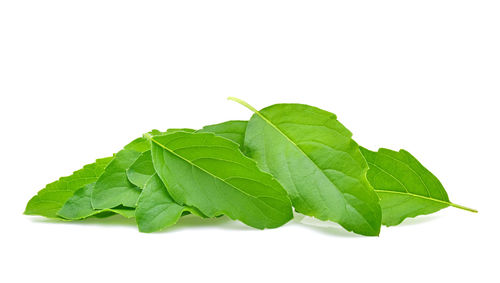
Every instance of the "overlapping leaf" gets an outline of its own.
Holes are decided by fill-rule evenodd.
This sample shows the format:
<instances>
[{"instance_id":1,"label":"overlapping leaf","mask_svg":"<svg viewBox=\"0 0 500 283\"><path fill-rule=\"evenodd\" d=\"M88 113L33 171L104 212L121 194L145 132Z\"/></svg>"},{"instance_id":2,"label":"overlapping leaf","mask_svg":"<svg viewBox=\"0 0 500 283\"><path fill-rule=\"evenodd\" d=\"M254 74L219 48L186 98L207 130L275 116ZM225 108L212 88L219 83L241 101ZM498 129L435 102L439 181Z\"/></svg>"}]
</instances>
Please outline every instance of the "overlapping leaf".
<instances>
[{"instance_id":1,"label":"overlapping leaf","mask_svg":"<svg viewBox=\"0 0 500 283\"><path fill-rule=\"evenodd\" d=\"M161 136L151 137L153 162L157 173L166 186L173 199L179 204L195 207L208 217L213 217L223 214L256 228L273 228L281 226L292 218L291 205L285 190L281 186L272 176L259 170L254 161L244 156L238 148L237 144L229 140L210 133L191 133L179 132Z\"/></svg>"},{"instance_id":2,"label":"overlapping leaf","mask_svg":"<svg viewBox=\"0 0 500 283\"><path fill-rule=\"evenodd\" d=\"M241 100L234 99L249 108L255 113L248 123L244 141L249 156L257 161L259 167L275 176L289 193L296 211L323 220L330 220L338 223L348 230L365 235L379 235L381 220L381 212L377 196L369 184L366 178L367 165L357 145L351 138L352 134L337 120L335 115L326 111L306 105L298 104L276 104L258 111Z\"/></svg>"},{"instance_id":3,"label":"overlapping leaf","mask_svg":"<svg viewBox=\"0 0 500 283\"><path fill-rule=\"evenodd\" d=\"M142 153L150 149L150 143L146 139L141 137L133 141L124 147L124 149L118 152L113 159L105 169L101 176L97 180L91 194L91 201L93 209L107 209L119 206L131 207L132 208L136 206L137 200L140 194L140 189L129 181L126 171L137 159Z\"/></svg>"},{"instance_id":4,"label":"overlapping leaf","mask_svg":"<svg viewBox=\"0 0 500 283\"><path fill-rule=\"evenodd\" d=\"M107 209L102 209L98 210L93 208L91 204L91 194L95 184L94 182L83 187L76 191L70 199L66 202L58 213L58 216L68 220L77 220L87 218L92 216L101 215L108 212L119 214L127 218L131 218L135 216L135 209L131 208L122 207L118 207Z\"/></svg>"},{"instance_id":5,"label":"overlapping leaf","mask_svg":"<svg viewBox=\"0 0 500 283\"><path fill-rule=\"evenodd\" d=\"M63 206L73 195L77 190L87 185L95 182L113 158L109 157L96 160L96 162L91 164L86 165L81 169L69 176L60 178L59 180L49 184L43 189L38 192L28 203L24 213L28 215L39 215L51 218L59 218L57 213Z\"/></svg>"},{"instance_id":6,"label":"overlapping leaf","mask_svg":"<svg viewBox=\"0 0 500 283\"><path fill-rule=\"evenodd\" d=\"M280 227L292 217L291 204L299 212L325 220L335 221L348 230L365 235L378 235L381 222L388 226L400 224L405 218L434 212L448 206L477 211L450 202L442 184L410 154L403 150L396 152L385 149L374 152L359 147L351 138L352 134L337 120L334 114L314 107L298 104L276 104L259 111L240 100L234 99L255 112L250 121L232 121L206 126L197 131L190 129L171 129L164 133L155 130L132 142L112 157L102 159L48 185L29 201L25 213L69 220L78 220L93 216L103 218L117 213L129 218L136 216L140 232L158 231L176 223L182 215L192 213L202 217L217 217L223 214L259 229Z\"/></svg>"},{"instance_id":7,"label":"overlapping leaf","mask_svg":"<svg viewBox=\"0 0 500 283\"><path fill-rule=\"evenodd\" d=\"M152 232L159 231L176 223L181 216L187 213L193 213L200 216L201 213L195 209L182 205L177 204L171 197L161 179L155 174L150 177L143 187L142 192L139 198L136 213L137 222L140 232Z\"/></svg>"}]
</instances>

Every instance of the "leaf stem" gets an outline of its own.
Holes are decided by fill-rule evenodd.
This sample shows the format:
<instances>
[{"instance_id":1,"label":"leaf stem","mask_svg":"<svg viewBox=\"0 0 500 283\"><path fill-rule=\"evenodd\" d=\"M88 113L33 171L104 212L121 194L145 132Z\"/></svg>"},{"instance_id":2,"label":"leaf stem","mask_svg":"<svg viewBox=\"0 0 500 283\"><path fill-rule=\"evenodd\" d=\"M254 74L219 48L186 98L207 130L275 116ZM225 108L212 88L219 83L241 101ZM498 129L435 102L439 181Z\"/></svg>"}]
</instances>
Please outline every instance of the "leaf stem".
<instances>
[{"instance_id":1,"label":"leaf stem","mask_svg":"<svg viewBox=\"0 0 500 283\"><path fill-rule=\"evenodd\" d=\"M143 137L148 140L151 141L152 141L153 135L149 133L145 133L144 135L143 133Z\"/></svg>"},{"instance_id":2,"label":"leaf stem","mask_svg":"<svg viewBox=\"0 0 500 283\"><path fill-rule=\"evenodd\" d=\"M474 209L470 208L460 205L454 203L450 203L450 206L464 210L475 213L478 213L478 211Z\"/></svg>"},{"instance_id":3,"label":"leaf stem","mask_svg":"<svg viewBox=\"0 0 500 283\"><path fill-rule=\"evenodd\" d=\"M226 99L234 101L244 106L255 113L259 113L257 112L259 111L246 102L238 98L233 97L229 97Z\"/></svg>"}]
</instances>

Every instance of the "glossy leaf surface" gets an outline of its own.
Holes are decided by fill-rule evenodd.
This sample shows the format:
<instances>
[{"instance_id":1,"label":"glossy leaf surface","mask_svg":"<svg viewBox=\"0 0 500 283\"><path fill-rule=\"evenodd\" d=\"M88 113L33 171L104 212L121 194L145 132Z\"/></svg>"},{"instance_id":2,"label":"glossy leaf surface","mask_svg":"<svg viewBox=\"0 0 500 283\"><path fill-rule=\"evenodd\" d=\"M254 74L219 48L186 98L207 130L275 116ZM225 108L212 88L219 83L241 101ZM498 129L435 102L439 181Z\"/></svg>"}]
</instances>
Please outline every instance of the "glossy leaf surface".
<instances>
[{"instance_id":1,"label":"glossy leaf surface","mask_svg":"<svg viewBox=\"0 0 500 283\"><path fill-rule=\"evenodd\" d=\"M257 161L259 167L275 176L289 193L296 211L323 220L330 220L338 223L349 231L365 235L379 235L381 220L381 211L377 196L366 179L366 174L368 167L356 143L351 138L352 134L339 122L334 114L311 106L299 104L278 104L270 106L258 111L241 100L233 99L250 109L255 113L248 123L244 145L248 155Z\"/></svg>"},{"instance_id":2,"label":"glossy leaf surface","mask_svg":"<svg viewBox=\"0 0 500 283\"><path fill-rule=\"evenodd\" d=\"M470 209L454 204L450 202L447 193L439 180L414 157L408 152L402 149L398 152L382 148L375 152L369 150L365 148L361 148L362 152L368 163L370 168L367 174L367 178L380 198L380 203L382 210L382 224L389 226L400 224L406 218L433 213L449 206L453 206L475 212L475 210Z\"/></svg>"},{"instance_id":3,"label":"glossy leaf surface","mask_svg":"<svg viewBox=\"0 0 500 283\"><path fill-rule=\"evenodd\" d=\"M152 142L152 158L157 173L166 186L173 199L179 204L195 207L208 217L213 217L224 214L233 219L237 219L250 226L261 229L278 227L289 221L292 217L291 205L285 190L272 176L259 170L254 161L243 155L239 149L239 145L229 140L210 133L190 133L180 132L151 138Z\"/></svg>"}]
</instances>

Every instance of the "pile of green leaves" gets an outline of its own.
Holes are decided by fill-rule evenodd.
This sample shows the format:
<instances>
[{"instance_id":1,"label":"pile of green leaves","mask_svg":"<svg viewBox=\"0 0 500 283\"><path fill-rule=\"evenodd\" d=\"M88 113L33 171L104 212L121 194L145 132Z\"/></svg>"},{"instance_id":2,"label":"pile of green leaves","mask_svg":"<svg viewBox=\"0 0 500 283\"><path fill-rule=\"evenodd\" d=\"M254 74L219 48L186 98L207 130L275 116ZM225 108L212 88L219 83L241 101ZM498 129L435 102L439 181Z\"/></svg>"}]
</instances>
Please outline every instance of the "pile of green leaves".
<instances>
[{"instance_id":1,"label":"pile of green leaves","mask_svg":"<svg viewBox=\"0 0 500 283\"><path fill-rule=\"evenodd\" d=\"M224 215L259 229L280 227L293 218L292 208L298 213L337 223L349 231L368 236L379 235L381 225L392 226L401 223L405 218L432 213L449 206L476 211L450 202L447 193L438 179L405 150L395 151L382 148L375 152L359 146L352 138L351 132L342 125L334 114L318 108L301 104L275 104L259 111L239 99L231 98L254 112L249 121L230 121L205 127L199 130L185 129L171 129L164 132L154 130L131 142L111 157L99 159L68 176L49 184L28 202L25 213L64 220L79 220L93 216L102 217L118 214L128 218L135 217L140 231L145 232L158 231L175 224L183 215L192 214L204 218L218 217Z\"/></svg>"}]
</instances>

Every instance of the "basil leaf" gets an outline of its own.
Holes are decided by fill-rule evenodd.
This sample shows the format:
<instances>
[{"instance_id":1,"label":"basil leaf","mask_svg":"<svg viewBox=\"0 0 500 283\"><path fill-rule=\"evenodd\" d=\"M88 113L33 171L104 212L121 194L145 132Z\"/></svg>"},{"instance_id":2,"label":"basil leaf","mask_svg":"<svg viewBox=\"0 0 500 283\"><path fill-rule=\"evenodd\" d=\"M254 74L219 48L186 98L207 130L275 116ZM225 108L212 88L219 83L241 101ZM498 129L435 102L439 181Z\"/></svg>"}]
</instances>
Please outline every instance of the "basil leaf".
<instances>
[{"instance_id":1,"label":"basil leaf","mask_svg":"<svg viewBox=\"0 0 500 283\"><path fill-rule=\"evenodd\" d=\"M96 210L92 207L91 202L91 196L92 190L96 183L92 183L83 187L76 191L72 197L66 202L58 213L59 216L68 220L76 220L83 219L88 217L93 216L106 212L110 212L119 214L127 218L131 218L135 216L135 212L133 208L119 208L121 207L100 210Z\"/></svg>"},{"instance_id":2,"label":"basil leaf","mask_svg":"<svg viewBox=\"0 0 500 283\"><path fill-rule=\"evenodd\" d=\"M141 232L152 232L161 230L176 223L181 216L190 212L198 215L202 217L206 217L194 208L179 205L172 199L164 185L156 174L151 157L151 150L141 153L141 155L127 171L128 179L135 185L143 188L137 204L137 223ZM207 126L196 132L212 132L232 140L242 143L246 126L246 121L230 121L222 123ZM191 132L195 130L187 129L171 129L166 132L171 133L180 131Z\"/></svg>"},{"instance_id":3,"label":"basil leaf","mask_svg":"<svg viewBox=\"0 0 500 283\"><path fill-rule=\"evenodd\" d=\"M398 152L382 148L375 152L369 150L361 146L361 150L370 167L367 174L367 178L380 198L380 203L382 210L382 224L389 226L399 225L406 218L433 213L449 206L451 206L474 212L478 211L449 202L447 193L439 180L414 157L408 152L402 149Z\"/></svg>"},{"instance_id":4,"label":"basil leaf","mask_svg":"<svg viewBox=\"0 0 500 283\"><path fill-rule=\"evenodd\" d=\"M97 180L92 192L91 199L92 205L94 209L100 209L113 208L122 205L126 207L135 207L140 193L140 189L129 181L128 179L126 170L138 159L141 153L150 149L150 145L149 141L142 137L133 141L116 154L114 158L105 169L102 175Z\"/></svg>"},{"instance_id":5,"label":"basil leaf","mask_svg":"<svg viewBox=\"0 0 500 283\"><path fill-rule=\"evenodd\" d=\"M366 174L368 167L356 143L351 138L352 134L339 122L334 114L311 106L299 104L276 104L259 111L239 99L230 98L250 109L255 113L248 123L244 145L248 155L257 161L259 167L273 175L284 187L288 192L296 211L323 220L330 220L338 223L347 230L364 235L379 235L381 222L381 211L377 196L366 179Z\"/></svg>"},{"instance_id":6,"label":"basil leaf","mask_svg":"<svg viewBox=\"0 0 500 283\"><path fill-rule=\"evenodd\" d=\"M86 185L90 184L96 181L113 158L114 157L109 157L96 160L96 162L91 164L86 165L81 169L69 176L60 178L59 180L49 184L43 189L38 192L28 203L24 213L28 215L39 215L51 218L61 218L56 214L63 206L66 201L71 198L74 192Z\"/></svg>"},{"instance_id":7,"label":"basil leaf","mask_svg":"<svg viewBox=\"0 0 500 283\"><path fill-rule=\"evenodd\" d=\"M166 186L169 193L178 204L196 207L206 216L213 217L223 214L259 229L279 227L289 221L292 217L291 205L285 190L281 186L272 176L259 170L254 161L244 156L238 148L237 144L229 140L211 133L191 133L180 132L150 138L152 142L152 155L153 163L157 173Z\"/></svg>"},{"instance_id":8,"label":"basil leaf","mask_svg":"<svg viewBox=\"0 0 500 283\"><path fill-rule=\"evenodd\" d=\"M201 214L195 209L180 205L175 202L169 194L166 187L158 176L155 174L150 177L143 188L137 204L136 213L137 222L140 232L152 232L159 231L176 223L182 215L188 213Z\"/></svg>"},{"instance_id":9,"label":"basil leaf","mask_svg":"<svg viewBox=\"0 0 500 283\"><path fill-rule=\"evenodd\" d=\"M217 124L211 125L206 126L196 132L210 132L223 137L231 140L242 146L244 142L245 133L247 125L247 121L231 120L233 121L229 121Z\"/></svg>"},{"instance_id":10,"label":"basil leaf","mask_svg":"<svg viewBox=\"0 0 500 283\"><path fill-rule=\"evenodd\" d=\"M155 173L151 157L150 147L148 147L148 150L141 153L140 155L134 162L126 171L127 176L129 181L137 187L142 188L145 184ZM168 129L165 133L154 130L150 133L152 136L165 134L166 133L172 133L181 131L184 132L193 132L196 130L185 128L177 128L173 129Z\"/></svg>"},{"instance_id":11,"label":"basil leaf","mask_svg":"<svg viewBox=\"0 0 500 283\"><path fill-rule=\"evenodd\" d=\"M126 171L127 176L129 181L136 186L142 188L152 175L156 174L155 173L151 157L151 151L149 150L142 153Z\"/></svg>"}]
</instances>

